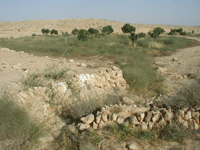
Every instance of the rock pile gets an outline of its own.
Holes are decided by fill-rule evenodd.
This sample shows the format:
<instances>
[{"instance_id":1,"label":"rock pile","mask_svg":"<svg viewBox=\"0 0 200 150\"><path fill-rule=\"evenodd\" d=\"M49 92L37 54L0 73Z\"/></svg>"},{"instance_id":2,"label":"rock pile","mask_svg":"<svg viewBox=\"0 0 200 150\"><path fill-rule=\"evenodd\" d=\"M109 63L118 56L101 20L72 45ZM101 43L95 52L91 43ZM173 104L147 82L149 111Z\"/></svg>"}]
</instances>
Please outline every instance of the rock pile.
<instances>
[{"instance_id":1,"label":"rock pile","mask_svg":"<svg viewBox=\"0 0 200 150\"><path fill-rule=\"evenodd\" d=\"M113 123L121 124L125 123L130 125L134 128L139 128L143 130L147 130L160 129L164 128L167 124L171 125L174 121L174 118L177 118L175 123L179 125L183 125L186 129L190 128L191 129L195 129L195 130L200 128L200 108L192 109L186 108L175 113L171 107L165 108L160 108L156 107L151 104L151 107L138 107L135 105L119 105L109 106L111 107L106 106L102 108L101 112L97 112L96 117L92 114L89 115L85 117L81 118L82 123L80 123L76 126L81 130L84 130L89 128L98 129L109 125ZM89 120L90 121L85 121L85 120Z\"/></svg>"}]
</instances>

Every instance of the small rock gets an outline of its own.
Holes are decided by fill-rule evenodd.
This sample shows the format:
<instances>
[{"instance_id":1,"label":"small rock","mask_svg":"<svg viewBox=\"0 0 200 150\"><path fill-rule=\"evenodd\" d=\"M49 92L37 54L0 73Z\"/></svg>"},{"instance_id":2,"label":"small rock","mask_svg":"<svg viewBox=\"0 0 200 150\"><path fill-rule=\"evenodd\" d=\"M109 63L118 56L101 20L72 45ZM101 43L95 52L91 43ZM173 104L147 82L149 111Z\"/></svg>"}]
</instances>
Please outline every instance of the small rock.
<instances>
[{"instance_id":1,"label":"small rock","mask_svg":"<svg viewBox=\"0 0 200 150\"><path fill-rule=\"evenodd\" d=\"M132 143L128 146L129 150L138 150L139 149L137 144L136 143Z\"/></svg>"},{"instance_id":2,"label":"small rock","mask_svg":"<svg viewBox=\"0 0 200 150\"><path fill-rule=\"evenodd\" d=\"M150 111L149 111L144 114L146 114L144 120L146 122L150 122L151 118L152 118L152 114L154 114Z\"/></svg>"},{"instance_id":3,"label":"small rock","mask_svg":"<svg viewBox=\"0 0 200 150\"><path fill-rule=\"evenodd\" d=\"M84 63L80 63L82 64L79 66L83 67L87 67L88 66Z\"/></svg>"},{"instance_id":4,"label":"small rock","mask_svg":"<svg viewBox=\"0 0 200 150\"><path fill-rule=\"evenodd\" d=\"M188 120L192 118L192 114L191 111L187 111L185 114L185 119Z\"/></svg>"},{"instance_id":5,"label":"small rock","mask_svg":"<svg viewBox=\"0 0 200 150\"><path fill-rule=\"evenodd\" d=\"M116 121L118 116L117 114L113 114L112 117L112 121Z\"/></svg>"},{"instance_id":6,"label":"small rock","mask_svg":"<svg viewBox=\"0 0 200 150\"><path fill-rule=\"evenodd\" d=\"M124 119L120 117L117 119L117 123L119 124L123 124L124 123Z\"/></svg>"},{"instance_id":7,"label":"small rock","mask_svg":"<svg viewBox=\"0 0 200 150\"><path fill-rule=\"evenodd\" d=\"M77 66L81 66L81 63L77 62L79 63L76 63Z\"/></svg>"},{"instance_id":8,"label":"small rock","mask_svg":"<svg viewBox=\"0 0 200 150\"><path fill-rule=\"evenodd\" d=\"M102 120L105 122L107 122L108 121L107 114L103 114L102 116Z\"/></svg>"},{"instance_id":9,"label":"small rock","mask_svg":"<svg viewBox=\"0 0 200 150\"><path fill-rule=\"evenodd\" d=\"M96 123L99 124L101 120L101 115L98 115L96 118Z\"/></svg>"},{"instance_id":10,"label":"small rock","mask_svg":"<svg viewBox=\"0 0 200 150\"><path fill-rule=\"evenodd\" d=\"M153 122L157 122L160 116L160 115L161 114L157 113L153 115L152 120Z\"/></svg>"},{"instance_id":11,"label":"small rock","mask_svg":"<svg viewBox=\"0 0 200 150\"><path fill-rule=\"evenodd\" d=\"M142 130L148 130L148 128L147 123L142 122L141 127Z\"/></svg>"},{"instance_id":12,"label":"small rock","mask_svg":"<svg viewBox=\"0 0 200 150\"><path fill-rule=\"evenodd\" d=\"M92 123L94 120L94 115L92 114L89 115L85 117L83 117L82 116L81 121L83 121L83 123L88 124Z\"/></svg>"},{"instance_id":13,"label":"small rock","mask_svg":"<svg viewBox=\"0 0 200 150\"><path fill-rule=\"evenodd\" d=\"M75 61L73 59L69 59L68 61L69 63L73 63Z\"/></svg>"},{"instance_id":14,"label":"small rock","mask_svg":"<svg viewBox=\"0 0 200 150\"><path fill-rule=\"evenodd\" d=\"M184 118L185 114L186 113L182 110L178 110L177 115L183 118Z\"/></svg>"},{"instance_id":15,"label":"small rock","mask_svg":"<svg viewBox=\"0 0 200 150\"><path fill-rule=\"evenodd\" d=\"M93 128L94 130L98 129L98 123L97 125L94 121L93 124Z\"/></svg>"},{"instance_id":16,"label":"small rock","mask_svg":"<svg viewBox=\"0 0 200 150\"><path fill-rule=\"evenodd\" d=\"M115 71L119 70L119 68L115 66L114 66L111 68Z\"/></svg>"},{"instance_id":17,"label":"small rock","mask_svg":"<svg viewBox=\"0 0 200 150\"><path fill-rule=\"evenodd\" d=\"M178 61L178 58L173 58L172 61Z\"/></svg>"},{"instance_id":18,"label":"small rock","mask_svg":"<svg viewBox=\"0 0 200 150\"><path fill-rule=\"evenodd\" d=\"M90 125L89 124L85 124L81 123L79 127L79 130L82 130L80 131L90 128Z\"/></svg>"},{"instance_id":19,"label":"small rock","mask_svg":"<svg viewBox=\"0 0 200 150\"><path fill-rule=\"evenodd\" d=\"M137 116L132 116L131 119L131 123L135 125L135 124L139 124L139 122L137 118L135 117Z\"/></svg>"},{"instance_id":20,"label":"small rock","mask_svg":"<svg viewBox=\"0 0 200 150\"><path fill-rule=\"evenodd\" d=\"M50 133L48 133L44 135L37 140L41 143L51 143L55 140L54 139Z\"/></svg>"},{"instance_id":21,"label":"small rock","mask_svg":"<svg viewBox=\"0 0 200 150\"><path fill-rule=\"evenodd\" d=\"M131 99L127 97L123 97L122 99L125 104L129 105L133 105L134 103L135 102Z\"/></svg>"}]
</instances>

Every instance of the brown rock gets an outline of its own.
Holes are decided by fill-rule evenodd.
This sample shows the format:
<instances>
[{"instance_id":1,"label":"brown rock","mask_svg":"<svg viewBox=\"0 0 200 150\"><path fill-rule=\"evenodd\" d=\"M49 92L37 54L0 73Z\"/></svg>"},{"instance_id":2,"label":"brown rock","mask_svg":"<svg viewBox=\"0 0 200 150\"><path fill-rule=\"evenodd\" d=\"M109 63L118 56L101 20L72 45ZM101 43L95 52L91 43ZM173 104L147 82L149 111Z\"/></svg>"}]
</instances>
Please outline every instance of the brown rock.
<instances>
[{"instance_id":1,"label":"brown rock","mask_svg":"<svg viewBox=\"0 0 200 150\"><path fill-rule=\"evenodd\" d=\"M154 114L150 111L149 111L145 113L147 114L146 115L144 119L145 122L150 122L151 118L152 118L152 114Z\"/></svg>"},{"instance_id":2,"label":"brown rock","mask_svg":"<svg viewBox=\"0 0 200 150\"><path fill-rule=\"evenodd\" d=\"M96 123L99 124L101 120L101 115L98 115L96 118Z\"/></svg>"}]
</instances>

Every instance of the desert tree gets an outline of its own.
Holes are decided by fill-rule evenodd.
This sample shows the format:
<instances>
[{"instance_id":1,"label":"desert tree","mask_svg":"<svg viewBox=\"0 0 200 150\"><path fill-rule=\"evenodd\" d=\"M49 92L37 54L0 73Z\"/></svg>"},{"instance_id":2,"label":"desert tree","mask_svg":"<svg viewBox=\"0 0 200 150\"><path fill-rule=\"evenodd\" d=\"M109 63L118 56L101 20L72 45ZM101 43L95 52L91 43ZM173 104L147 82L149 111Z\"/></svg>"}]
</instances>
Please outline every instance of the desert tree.
<instances>
[{"instance_id":1,"label":"desert tree","mask_svg":"<svg viewBox=\"0 0 200 150\"><path fill-rule=\"evenodd\" d=\"M113 31L114 33L114 31L111 25L108 25L102 28L102 32L108 35L112 33Z\"/></svg>"},{"instance_id":2,"label":"desert tree","mask_svg":"<svg viewBox=\"0 0 200 150\"><path fill-rule=\"evenodd\" d=\"M136 28L135 27L130 25L131 24L125 24L121 29L123 33L129 33L130 34L135 32L136 30Z\"/></svg>"},{"instance_id":3,"label":"desert tree","mask_svg":"<svg viewBox=\"0 0 200 150\"><path fill-rule=\"evenodd\" d=\"M154 28L153 32L149 32L147 33L151 36L149 37L156 38L161 34L165 32L165 30L160 27L156 27L158 28Z\"/></svg>"},{"instance_id":4,"label":"desert tree","mask_svg":"<svg viewBox=\"0 0 200 150\"><path fill-rule=\"evenodd\" d=\"M79 30L75 28L75 29L72 30L71 34L76 35L78 34Z\"/></svg>"}]
</instances>

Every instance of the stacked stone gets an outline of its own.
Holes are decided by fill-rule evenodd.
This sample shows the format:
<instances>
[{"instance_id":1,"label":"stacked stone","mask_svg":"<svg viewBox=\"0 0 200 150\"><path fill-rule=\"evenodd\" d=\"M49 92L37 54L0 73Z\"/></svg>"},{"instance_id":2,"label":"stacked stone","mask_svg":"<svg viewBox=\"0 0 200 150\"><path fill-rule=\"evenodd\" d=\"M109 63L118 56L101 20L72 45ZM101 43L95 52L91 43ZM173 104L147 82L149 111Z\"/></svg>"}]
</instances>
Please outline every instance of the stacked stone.
<instances>
[{"instance_id":1,"label":"stacked stone","mask_svg":"<svg viewBox=\"0 0 200 150\"><path fill-rule=\"evenodd\" d=\"M190 128L196 130L200 128L200 109L191 109L193 110L186 109L180 110L176 113L174 115L173 109L169 107L168 109L155 107L153 109L148 107L147 108L143 107L137 107L134 105L116 105L112 106L107 106L103 107L101 111L96 114L96 117L92 114L89 115L80 119L83 123L78 123L79 130L84 130L90 128L97 129L102 128L105 126L111 125L112 123L123 124L123 123L131 125L134 128L139 128L143 130L163 129L167 124L172 125L172 122L175 116L178 117L177 121L179 125L183 125L186 129ZM116 113L115 110L120 110L120 112ZM89 120L91 121L85 121L85 119Z\"/></svg>"}]
</instances>

